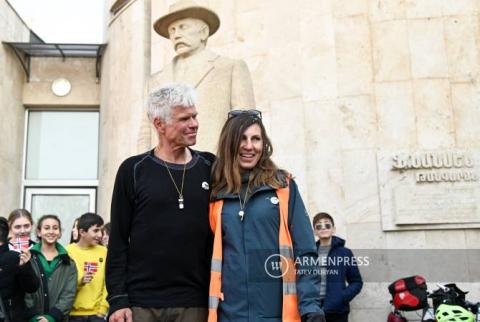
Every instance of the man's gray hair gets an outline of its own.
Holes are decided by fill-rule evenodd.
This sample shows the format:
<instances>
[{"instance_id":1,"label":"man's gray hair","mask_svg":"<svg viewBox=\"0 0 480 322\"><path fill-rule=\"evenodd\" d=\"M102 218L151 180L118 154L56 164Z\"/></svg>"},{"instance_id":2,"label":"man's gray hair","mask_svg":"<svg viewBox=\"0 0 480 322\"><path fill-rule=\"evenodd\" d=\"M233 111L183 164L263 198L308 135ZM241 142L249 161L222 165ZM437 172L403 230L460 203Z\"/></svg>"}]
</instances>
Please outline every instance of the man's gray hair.
<instances>
[{"instance_id":1,"label":"man's gray hair","mask_svg":"<svg viewBox=\"0 0 480 322\"><path fill-rule=\"evenodd\" d=\"M195 107L196 101L196 92L191 86L180 83L173 83L154 90L149 94L148 107L148 116L151 122L156 118L166 121L170 120L172 109L175 108L188 108Z\"/></svg>"}]
</instances>

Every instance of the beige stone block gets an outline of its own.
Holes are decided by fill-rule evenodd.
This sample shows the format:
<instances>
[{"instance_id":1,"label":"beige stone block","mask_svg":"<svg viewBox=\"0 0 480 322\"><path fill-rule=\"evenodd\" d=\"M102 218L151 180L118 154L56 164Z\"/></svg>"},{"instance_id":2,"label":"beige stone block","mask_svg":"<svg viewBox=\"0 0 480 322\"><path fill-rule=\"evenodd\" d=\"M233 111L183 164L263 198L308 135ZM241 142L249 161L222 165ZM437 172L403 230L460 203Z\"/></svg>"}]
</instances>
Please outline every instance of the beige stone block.
<instances>
[{"instance_id":1,"label":"beige stone block","mask_svg":"<svg viewBox=\"0 0 480 322\"><path fill-rule=\"evenodd\" d=\"M52 82L48 81L41 81L26 83L24 87L23 96L23 103L28 106L57 106L61 107L70 106L100 106L100 85L94 82L90 84L84 82L78 81L74 78L69 78L72 88L70 93L66 96L60 97L53 94L51 88Z\"/></svg>"},{"instance_id":2,"label":"beige stone block","mask_svg":"<svg viewBox=\"0 0 480 322\"><path fill-rule=\"evenodd\" d=\"M301 67L301 63L298 58L301 56L301 49L298 43L273 49L264 57L263 64L257 69L252 71L256 98L260 100L278 100L294 98L302 96L302 87L301 78L302 72Z\"/></svg>"},{"instance_id":3,"label":"beige stone block","mask_svg":"<svg viewBox=\"0 0 480 322\"><path fill-rule=\"evenodd\" d=\"M341 121L340 114L336 106L336 101L317 101L304 104L305 118L305 125L304 129L305 133L306 144L305 148L308 189L310 198L309 201L309 208L312 215L317 212L324 211L331 213L340 213L343 200L343 178L341 168L338 166L341 162L340 146L334 143L338 140L339 133L337 132L341 127Z\"/></svg>"},{"instance_id":4,"label":"beige stone block","mask_svg":"<svg viewBox=\"0 0 480 322\"><path fill-rule=\"evenodd\" d=\"M383 21L388 20L403 19L406 17L405 8L405 0L369 0L369 7L370 19L373 21Z\"/></svg>"},{"instance_id":5,"label":"beige stone block","mask_svg":"<svg viewBox=\"0 0 480 322\"><path fill-rule=\"evenodd\" d=\"M323 15L316 17L303 18L300 25L301 31L300 33L301 43L304 44L301 52L302 80L303 97L305 101L312 101L329 99L333 99L337 97L337 77L335 47L335 35L332 15Z\"/></svg>"},{"instance_id":6,"label":"beige stone block","mask_svg":"<svg viewBox=\"0 0 480 322\"><path fill-rule=\"evenodd\" d=\"M252 56L266 54L270 51L270 45L269 36L266 31L266 22L264 16L265 12L259 9L248 11L239 11L235 17L236 21L236 38L241 45L241 52L238 54L242 57L252 55Z\"/></svg>"},{"instance_id":7,"label":"beige stone block","mask_svg":"<svg viewBox=\"0 0 480 322\"><path fill-rule=\"evenodd\" d=\"M386 243L385 238L385 234L381 230L381 225L378 221L378 223L353 223L347 224L346 230L347 232L347 239L349 247L353 249L385 249Z\"/></svg>"},{"instance_id":8,"label":"beige stone block","mask_svg":"<svg viewBox=\"0 0 480 322\"><path fill-rule=\"evenodd\" d=\"M444 19L445 37L450 78L454 82L473 82L479 79L480 75L480 56L479 58L480 48L477 41L479 30L478 16L457 16L455 17L448 17Z\"/></svg>"},{"instance_id":9,"label":"beige stone block","mask_svg":"<svg viewBox=\"0 0 480 322\"><path fill-rule=\"evenodd\" d=\"M319 47L323 50L330 50L335 49L335 37L334 20L331 14L321 14L315 11L310 11L301 17L300 26L300 42L306 47Z\"/></svg>"},{"instance_id":10,"label":"beige stone block","mask_svg":"<svg viewBox=\"0 0 480 322\"><path fill-rule=\"evenodd\" d=\"M335 53L334 49L324 50L320 47L307 47L302 50L301 69L302 91L302 96L305 101L312 101L333 99L337 98L337 74Z\"/></svg>"},{"instance_id":11,"label":"beige stone block","mask_svg":"<svg viewBox=\"0 0 480 322\"><path fill-rule=\"evenodd\" d=\"M343 202L342 175L341 171L337 170L336 166L340 161L338 156L332 153L327 153L315 163L315 167L308 167L308 166L312 160L307 156L307 183L308 200L304 199L312 219L317 212L326 212L332 214L342 214L343 210L342 206Z\"/></svg>"},{"instance_id":12,"label":"beige stone block","mask_svg":"<svg viewBox=\"0 0 480 322\"><path fill-rule=\"evenodd\" d=\"M250 11L259 9L265 7L265 1L247 0L243 0L245 1L238 1L237 3L237 7L236 9L238 13Z\"/></svg>"},{"instance_id":13,"label":"beige stone block","mask_svg":"<svg viewBox=\"0 0 480 322\"><path fill-rule=\"evenodd\" d=\"M375 147L377 143L377 118L374 104L371 97L366 95L341 98L337 100L337 107L341 114L342 125L340 131L340 143L343 149L354 149L371 147Z\"/></svg>"},{"instance_id":14,"label":"beige stone block","mask_svg":"<svg viewBox=\"0 0 480 322\"><path fill-rule=\"evenodd\" d=\"M444 28L442 19L422 19L418 20L408 20L408 29L412 74L413 78L449 77L447 56L445 44Z\"/></svg>"},{"instance_id":15,"label":"beige stone block","mask_svg":"<svg viewBox=\"0 0 480 322\"><path fill-rule=\"evenodd\" d=\"M470 15L479 13L480 5L477 0L454 0L456 1L448 0L443 0L443 16L462 15Z\"/></svg>"},{"instance_id":16,"label":"beige stone block","mask_svg":"<svg viewBox=\"0 0 480 322\"><path fill-rule=\"evenodd\" d=\"M415 107L417 124L416 124L418 139L418 147L421 149L432 149L452 147L455 145L454 128L454 122L453 117L450 90L451 92L450 83L446 80L418 80L413 82Z\"/></svg>"},{"instance_id":17,"label":"beige stone block","mask_svg":"<svg viewBox=\"0 0 480 322\"><path fill-rule=\"evenodd\" d=\"M74 79L78 82L87 83L91 82L95 83L96 79L95 58L66 58L64 61L62 58L43 57L33 58L31 61L30 82L41 81L48 81L50 82L60 77L69 79L70 80Z\"/></svg>"},{"instance_id":18,"label":"beige stone block","mask_svg":"<svg viewBox=\"0 0 480 322\"><path fill-rule=\"evenodd\" d=\"M426 243L426 247L430 249L446 249L444 250L453 249L465 249L467 245L466 244L466 236L464 230L452 230L448 231L448 235L445 231L436 231L431 230L425 231Z\"/></svg>"},{"instance_id":19,"label":"beige stone block","mask_svg":"<svg viewBox=\"0 0 480 322\"><path fill-rule=\"evenodd\" d=\"M292 99L273 101L271 103L269 117L270 123L269 136L272 141L274 152L273 157L281 168L285 168L292 173L303 192L306 192L306 185L305 150L305 138L303 129L304 119L304 111L301 99ZM303 198L307 199L306 194Z\"/></svg>"},{"instance_id":20,"label":"beige stone block","mask_svg":"<svg viewBox=\"0 0 480 322\"><path fill-rule=\"evenodd\" d=\"M372 76L372 61L371 44L368 21L365 16L356 16L347 18L335 19L335 38L336 48L338 92L339 96L357 95L371 93Z\"/></svg>"},{"instance_id":21,"label":"beige stone block","mask_svg":"<svg viewBox=\"0 0 480 322\"><path fill-rule=\"evenodd\" d=\"M333 8L333 12L335 17L343 17L359 15L364 15L368 13L368 0L336 0L332 2Z\"/></svg>"},{"instance_id":22,"label":"beige stone block","mask_svg":"<svg viewBox=\"0 0 480 322\"><path fill-rule=\"evenodd\" d=\"M300 10L300 17L302 17L302 20L308 19L312 17L324 15L333 15L333 2L336 0L303 0L295 4L299 6Z\"/></svg>"},{"instance_id":23,"label":"beige stone block","mask_svg":"<svg viewBox=\"0 0 480 322\"><path fill-rule=\"evenodd\" d=\"M480 123L480 88L471 84L466 83L464 84L451 84L452 94L452 102L455 120L455 130L456 146L464 148L480 148L480 127L478 126Z\"/></svg>"},{"instance_id":24,"label":"beige stone block","mask_svg":"<svg viewBox=\"0 0 480 322\"><path fill-rule=\"evenodd\" d=\"M389 308L386 304L391 297L388 291L388 286L390 282L384 283L378 281L370 282L364 279L364 283L361 292L350 304L351 308L352 308L356 311L368 308L369 309L374 309L384 310ZM370 321L370 319L364 320L360 320L358 314L353 314L349 316L349 320L356 321ZM383 317L383 322L386 320L387 313L379 317Z\"/></svg>"},{"instance_id":25,"label":"beige stone block","mask_svg":"<svg viewBox=\"0 0 480 322\"><path fill-rule=\"evenodd\" d=\"M343 185L342 183L344 197L343 210L343 215L346 223L350 224L355 223L376 223L380 222L380 208L378 192L378 184L376 164L376 154L374 149L358 149L354 150L345 150L341 152L342 162L341 166L343 179Z\"/></svg>"},{"instance_id":26,"label":"beige stone block","mask_svg":"<svg viewBox=\"0 0 480 322\"><path fill-rule=\"evenodd\" d=\"M297 43L300 33L300 22L301 20L299 7L296 5L292 5L292 2L288 0L272 0L272 7L268 7L262 10L263 16L263 20L266 22L265 27L265 31L267 38L268 46L273 49L280 48L291 43ZM255 30L250 30L249 37L255 37ZM273 12L270 10L274 7L275 8Z\"/></svg>"},{"instance_id":27,"label":"beige stone block","mask_svg":"<svg viewBox=\"0 0 480 322\"><path fill-rule=\"evenodd\" d=\"M224 45L230 43L235 40L236 28L235 23L236 5L235 1L215 0L209 0L208 7L215 11L219 15L221 23L219 29L209 40L209 46L213 46Z\"/></svg>"},{"instance_id":28,"label":"beige stone block","mask_svg":"<svg viewBox=\"0 0 480 322\"><path fill-rule=\"evenodd\" d=\"M14 209L21 207L20 191L21 191L22 168L22 164L21 159L13 163L3 159L4 158L0 157L0 177L2 178L2 182L0 185L0 193L2 202L0 204L0 210L2 214L2 217L7 217L10 212ZM0 145L3 150L4 144Z\"/></svg>"},{"instance_id":29,"label":"beige stone block","mask_svg":"<svg viewBox=\"0 0 480 322\"><path fill-rule=\"evenodd\" d=\"M375 100L378 122L378 144L384 148L415 148L417 138L415 118L415 109L413 100L412 85L408 80L407 82L376 83L375 88Z\"/></svg>"},{"instance_id":30,"label":"beige stone block","mask_svg":"<svg viewBox=\"0 0 480 322\"><path fill-rule=\"evenodd\" d=\"M385 322L388 315L390 311L390 308L388 304L388 297L384 297L384 302L386 303L384 308L372 308L368 307L364 308L359 308L352 311L349 316L349 321L356 322Z\"/></svg>"},{"instance_id":31,"label":"beige stone block","mask_svg":"<svg viewBox=\"0 0 480 322\"><path fill-rule=\"evenodd\" d=\"M465 230L465 234L466 246L467 249L476 249L480 248L480 229L475 229L471 230Z\"/></svg>"},{"instance_id":32,"label":"beige stone block","mask_svg":"<svg viewBox=\"0 0 480 322\"><path fill-rule=\"evenodd\" d=\"M410 60L407 31L407 24L405 20L396 20L372 24L373 36L373 52L374 78L376 82L383 81L389 81L406 80L411 78Z\"/></svg>"},{"instance_id":33,"label":"beige stone block","mask_svg":"<svg viewBox=\"0 0 480 322\"><path fill-rule=\"evenodd\" d=\"M427 243L425 233L424 231L399 231L395 232L388 232L386 235L386 242L387 240L386 249L423 249L427 248Z\"/></svg>"},{"instance_id":34,"label":"beige stone block","mask_svg":"<svg viewBox=\"0 0 480 322\"><path fill-rule=\"evenodd\" d=\"M407 18L425 18L440 17L443 15L443 11L442 0L405 0L406 14Z\"/></svg>"}]
</instances>

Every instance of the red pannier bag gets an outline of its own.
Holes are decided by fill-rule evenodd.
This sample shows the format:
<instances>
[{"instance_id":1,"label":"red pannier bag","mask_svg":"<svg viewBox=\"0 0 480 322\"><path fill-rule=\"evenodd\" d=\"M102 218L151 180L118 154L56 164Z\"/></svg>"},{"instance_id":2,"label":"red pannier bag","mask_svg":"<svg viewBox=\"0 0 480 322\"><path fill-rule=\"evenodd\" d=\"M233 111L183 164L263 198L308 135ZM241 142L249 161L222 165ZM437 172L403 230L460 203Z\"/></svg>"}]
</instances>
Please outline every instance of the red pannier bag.
<instances>
[{"instance_id":1,"label":"red pannier bag","mask_svg":"<svg viewBox=\"0 0 480 322\"><path fill-rule=\"evenodd\" d=\"M388 288L390 293L392 296L392 302L395 308L402 311L413 311L425 308L428 305L427 300L427 288L425 280L422 276L416 275L397 280L390 284Z\"/></svg>"}]
</instances>

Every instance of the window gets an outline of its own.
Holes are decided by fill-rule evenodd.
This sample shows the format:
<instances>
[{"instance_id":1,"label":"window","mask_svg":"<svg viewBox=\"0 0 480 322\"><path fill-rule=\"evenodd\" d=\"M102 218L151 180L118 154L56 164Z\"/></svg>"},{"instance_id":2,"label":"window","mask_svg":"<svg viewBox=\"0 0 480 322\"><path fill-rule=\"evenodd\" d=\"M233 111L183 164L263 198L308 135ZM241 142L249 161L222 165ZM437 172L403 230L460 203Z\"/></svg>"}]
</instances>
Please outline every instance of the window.
<instances>
[{"instance_id":1,"label":"window","mask_svg":"<svg viewBox=\"0 0 480 322\"><path fill-rule=\"evenodd\" d=\"M24 198L24 207L32 212L35 221L44 214L53 214L58 215L62 222L63 234L61 244L69 244L72 222L81 214L88 211L95 212L96 206L96 196L98 184L98 155L99 133L99 112L90 110L84 111L50 111L28 110L27 115L27 123L23 188Z\"/></svg>"}]
</instances>

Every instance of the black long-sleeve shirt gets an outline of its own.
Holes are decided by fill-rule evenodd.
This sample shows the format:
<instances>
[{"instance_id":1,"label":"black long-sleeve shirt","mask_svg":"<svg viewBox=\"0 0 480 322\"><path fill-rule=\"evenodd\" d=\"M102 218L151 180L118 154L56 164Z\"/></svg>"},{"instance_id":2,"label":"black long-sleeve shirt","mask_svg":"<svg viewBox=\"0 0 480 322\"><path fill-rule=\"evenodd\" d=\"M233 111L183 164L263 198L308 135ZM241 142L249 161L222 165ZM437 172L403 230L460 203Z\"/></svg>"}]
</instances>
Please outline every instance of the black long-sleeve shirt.
<instances>
[{"instance_id":1,"label":"black long-sleeve shirt","mask_svg":"<svg viewBox=\"0 0 480 322\"><path fill-rule=\"evenodd\" d=\"M112 198L111 219L111 232L108 251L106 271L106 281L111 313L121 308L134 306L160 308L165 307L207 307L212 236L209 225L208 214L210 172L214 154L192 151L192 159L186 166L185 179L183 191L184 209L179 209L178 194L163 161L154 156L153 151L129 158L122 163L117 174ZM184 165L166 163L179 189L181 185Z\"/></svg>"}]
</instances>

